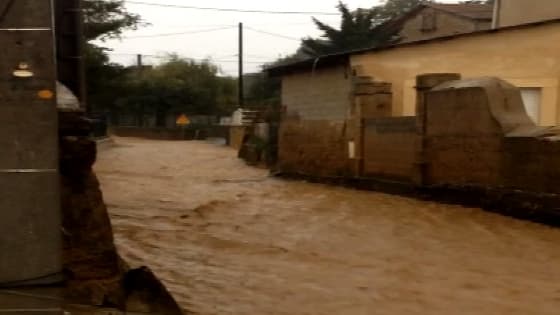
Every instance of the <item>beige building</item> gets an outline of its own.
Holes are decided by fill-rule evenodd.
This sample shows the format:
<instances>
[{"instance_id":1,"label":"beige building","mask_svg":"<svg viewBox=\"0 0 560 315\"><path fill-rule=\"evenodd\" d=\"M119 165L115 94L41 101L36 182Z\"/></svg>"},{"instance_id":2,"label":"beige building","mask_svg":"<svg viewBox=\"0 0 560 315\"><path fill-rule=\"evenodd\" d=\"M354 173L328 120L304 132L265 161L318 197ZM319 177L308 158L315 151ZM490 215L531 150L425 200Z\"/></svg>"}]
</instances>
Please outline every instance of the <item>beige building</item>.
<instances>
[{"instance_id":1,"label":"beige building","mask_svg":"<svg viewBox=\"0 0 560 315\"><path fill-rule=\"evenodd\" d=\"M299 116L308 120L344 120L353 103L349 92L353 80L359 77L368 77L377 82L391 83L392 98L390 112L394 116L414 116L416 108L415 79L417 75L427 73L459 73L465 78L492 76L501 78L515 85L521 89L527 111L532 118L540 125L560 125L560 54L560 21L549 21L545 23L532 24L451 36L417 42L405 43L383 48L372 49L323 57L317 60L310 60L270 69L270 74L282 76L283 81L282 101L290 114Z\"/></svg>"},{"instance_id":2,"label":"beige building","mask_svg":"<svg viewBox=\"0 0 560 315\"><path fill-rule=\"evenodd\" d=\"M492 5L482 4L454 4L433 3L420 5L415 9L399 18L390 21L381 26L382 29L389 32L394 31L399 33L400 42L408 42L458 34L474 32L491 28L494 9Z\"/></svg>"},{"instance_id":3,"label":"beige building","mask_svg":"<svg viewBox=\"0 0 560 315\"><path fill-rule=\"evenodd\" d=\"M497 28L530 23L560 18L560 0L495 0L495 6L494 27Z\"/></svg>"}]
</instances>

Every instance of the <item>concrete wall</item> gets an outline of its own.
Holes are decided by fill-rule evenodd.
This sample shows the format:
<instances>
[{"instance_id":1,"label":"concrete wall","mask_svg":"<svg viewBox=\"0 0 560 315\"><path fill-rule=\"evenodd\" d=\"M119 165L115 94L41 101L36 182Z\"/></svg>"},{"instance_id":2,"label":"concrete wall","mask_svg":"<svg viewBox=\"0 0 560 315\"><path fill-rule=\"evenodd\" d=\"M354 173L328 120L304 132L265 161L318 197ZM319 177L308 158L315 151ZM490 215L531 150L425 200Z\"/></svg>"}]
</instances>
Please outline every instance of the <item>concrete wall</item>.
<instances>
[{"instance_id":1,"label":"concrete wall","mask_svg":"<svg viewBox=\"0 0 560 315\"><path fill-rule=\"evenodd\" d=\"M529 137L522 137L506 138L503 143L503 154L501 162L503 167L501 175L502 185L506 187L517 189L548 193L560 194L560 143L559 139L552 141L549 139L541 139L528 136Z\"/></svg>"},{"instance_id":2,"label":"concrete wall","mask_svg":"<svg viewBox=\"0 0 560 315\"><path fill-rule=\"evenodd\" d=\"M280 127L279 158L279 170L283 172L321 177L368 178L428 187L475 187L537 193L560 193L560 127L537 127L527 114L518 88L502 80L491 78L457 80L457 74L421 75L417 82L420 104L418 117L384 117L385 111L367 110L370 105L387 101L386 84L369 82L362 77L353 88L354 101L347 121L307 120L285 117ZM355 149L351 151L349 143L353 143ZM364 96L368 97L368 102L363 101Z\"/></svg>"},{"instance_id":3,"label":"concrete wall","mask_svg":"<svg viewBox=\"0 0 560 315\"><path fill-rule=\"evenodd\" d=\"M352 82L352 77L349 69L343 66L328 68L320 68L313 71L309 68L309 72L287 75L282 78L282 105L286 107L289 116L296 116L304 120L342 120L346 119L350 104L350 97Z\"/></svg>"},{"instance_id":4,"label":"concrete wall","mask_svg":"<svg viewBox=\"0 0 560 315\"><path fill-rule=\"evenodd\" d=\"M426 94L426 131L423 151L427 164L424 180L424 184L431 185L479 186L540 193L560 193L560 128L551 128L536 127L524 111L521 97L517 88L497 79L481 79L449 82L440 86Z\"/></svg>"},{"instance_id":5,"label":"concrete wall","mask_svg":"<svg viewBox=\"0 0 560 315\"><path fill-rule=\"evenodd\" d=\"M363 169L362 177L372 177L409 182L413 181L416 170L415 168L418 157L417 152L419 138L417 134L416 121L415 117L392 117L388 118L380 118L368 119L364 121L364 137L363 144L364 148Z\"/></svg>"},{"instance_id":6,"label":"concrete wall","mask_svg":"<svg viewBox=\"0 0 560 315\"><path fill-rule=\"evenodd\" d=\"M491 28L491 22L477 21L465 18L428 7L426 7L412 18L405 22L399 34L404 42L427 39L431 38L471 32ZM428 13L436 15L436 29L432 31L423 31L423 15Z\"/></svg>"},{"instance_id":7,"label":"concrete wall","mask_svg":"<svg viewBox=\"0 0 560 315\"><path fill-rule=\"evenodd\" d=\"M500 163L504 133L493 117L489 109L489 99L482 89L474 87L462 89L451 89L435 93L429 93L426 105L426 138L425 157L429 166L426 173L425 183L433 184L454 183L471 184L499 185Z\"/></svg>"},{"instance_id":8,"label":"concrete wall","mask_svg":"<svg viewBox=\"0 0 560 315\"><path fill-rule=\"evenodd\" d=\"M560 1L556 0L496 0L498 7L498 12L496 24L497 27L503 27L528 23L552 19L560 18Z\"/></svg>"},{"instance_id":9,"label":"concrete wall","mask_svg":"<svg viewBox=\"0 0 560 315\"><path fill-rule=\"evenodd\" d=\"M347 145L347 127L345 122L338 121L310 120L306 121L295 119L284 119L280 125L279 136L278 168L283 172L324 177L348 176L350 172Z\"/></svg>"},{"instance_id":10,"label":"concrete wall","mask_svg":"<svg viewBox=\"0 0 560 315\"><path fill-rule=\"evenodd\" d=\"M560 123L559 81L560 77L560 60L558 53L560 49L560 22L538 26L490 33L468 35L450 40L437 40L430 43L405 45L397 48L351 56L351 65L361 70L360 74L393 84L393 116L412 116L416 114L416 102L415 77L422 73L460 73L464 77L497 76L519 87L534 87L542 89L542 104L539 124L544 125L555 125Z\"/></svg>"}]
</instances>

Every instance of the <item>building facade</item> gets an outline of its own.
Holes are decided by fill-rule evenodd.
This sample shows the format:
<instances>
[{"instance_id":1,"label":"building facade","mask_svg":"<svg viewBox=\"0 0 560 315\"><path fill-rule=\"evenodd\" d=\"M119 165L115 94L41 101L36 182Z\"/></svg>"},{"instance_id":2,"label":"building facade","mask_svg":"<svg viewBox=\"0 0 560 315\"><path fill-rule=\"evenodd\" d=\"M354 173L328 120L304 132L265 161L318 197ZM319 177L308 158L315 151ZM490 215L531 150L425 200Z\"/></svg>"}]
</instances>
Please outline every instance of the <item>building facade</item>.
<instances>
[{"instance_id":1,"label":"building facade","mask_svg":"<svg viewBox=\"0 0 560 315\"><path fill-rule=\"evenodd\" d=\"M560 125L560 58L558 54L560 42L560 21L550 21L545 23L539 23L451 36L416 42L398 44L390 47L366 50L349 54L343 54L324 57L316 61L308 61L293 65L270 70L282 76L283 84L282 101L289 112L297 112L304 116L310 116L319 119L345 118L350 101L348 89L353 77L370 77L376 82L384 82L391 85L392 98L390 111L393 116L415 116L416 110L415 77L424 73L459 73L465 78L487 76L498 77L511 83L520 88L525 102L527 112L537 124L545 126ZM339 64L335 66L328 65L331 60L339 58ZM334 102L319 101L327 97Z\"/></svg>"},{"instance_id":2,"label":"building facade","mask_svg":"<svg viewBox=\"0 0 560 315\"><path fill-rule=\"evenodd\" d=\"M393 87L393 106L392 111L394 116L415 116L416 93L414 88L415 78L420 73L459 73L464 77L494 76L505 80L520 88L526 102L527 110L537 124L544 125L556 125L560 123L560 103L558 95L560 75L560 58L558 54L560 39L560 22L553 22L544 24L514 27L495 32L479 32L445 39L435 39L426 43L398 45L390 49L383 49L356 54L351 57L351 66L359 69L364 74L370 75L377 80L391 83Z\"/></svg>"},{"instance_id":3,"label":"building facade","mask_svg":"<svg viewBox=\"0 0 560 315\"><path fill-rule=\"evenodd\" d=\"M494 26L495 28L512 26L560 18L560 1L556 0L495 0L495 7Z\"/></svg>"},{"instance_id":4,"label":"building facade","mask_svg":"<svg viewBox=\"0 0 560 315\"><path fill-rule=\"evenodd\" d=\"M381 26L383 31L394 32L398 32L398 36L401 43L428 39L439 37L473 32L483 30L490 29L492 25L493 11L493 6L485 4L444 4L435 3L420 5L415 9L401 17L388 22Z\"/></svg>"}]
</instances>

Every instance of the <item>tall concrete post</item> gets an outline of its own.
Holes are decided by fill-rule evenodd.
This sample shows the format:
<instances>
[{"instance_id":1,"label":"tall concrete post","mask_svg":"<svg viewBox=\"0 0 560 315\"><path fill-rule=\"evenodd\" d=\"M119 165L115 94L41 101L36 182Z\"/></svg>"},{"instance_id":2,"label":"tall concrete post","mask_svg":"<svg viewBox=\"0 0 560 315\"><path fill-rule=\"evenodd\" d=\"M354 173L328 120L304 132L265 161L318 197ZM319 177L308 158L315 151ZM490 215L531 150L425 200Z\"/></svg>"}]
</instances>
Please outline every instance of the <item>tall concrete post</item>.
<instances>
[{"instance_id":1,"label":"tall concrete post","mask_svg":"<svg viewBox=\"0 0 560 315\"><path fill-rule=\"evenodd\" d=\"M0 60L0 156L0 286L13 286L43 284L51 284L60 280L61 264L61 220L59 194L58 157L56 95L56 69L53 34L53 9L51 0L0 0L0 42L4 51Z\"/></svg>"},{"instance_id":2,"label":"tall concrete post","mask_svg":"<svg viewBox=\"0 0 560 315\"><path fill-rule=\"evenodd\" d=\"M352 169L354 176L359 177L364 176L365 143L364 134L365 124L368 119L383 117L390 117L392 114L392 84L384 82L375 82L370 76L361 76L353 78L353 86L352 101L353 103L351 117L349 121L349 128L353 133L352 141L354 145L354 153Z\"/></svg>"},{"instance_id":3,"label":"tall concrete post","mask_svg":"<svg viewBox=\"0 0 560 315\"><path fill-rule=\"evenodd\" d=\"M425 141L426 139L427 108L425 100L425 94L435 87L446 82L461 79L461 75L456 73L434 73L430 74L423 74L416 77L416 88L417 92L416 107L417 129L418 137L417 158L416 173L414 177L414 181L416 185L421 186L425 185L427 161L424 149L426 145Z\"/></svg>"}]
</instances>

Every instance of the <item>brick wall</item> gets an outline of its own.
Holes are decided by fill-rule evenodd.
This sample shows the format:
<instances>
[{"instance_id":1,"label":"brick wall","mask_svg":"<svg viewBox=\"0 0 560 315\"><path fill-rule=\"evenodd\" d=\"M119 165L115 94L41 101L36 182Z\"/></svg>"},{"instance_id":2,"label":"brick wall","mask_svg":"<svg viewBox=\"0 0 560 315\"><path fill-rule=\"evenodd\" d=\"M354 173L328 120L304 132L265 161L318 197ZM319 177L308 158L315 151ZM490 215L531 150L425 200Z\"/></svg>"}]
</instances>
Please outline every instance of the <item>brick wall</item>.
<instances>
[{"instance_id":1,"label":"brick wall","mask_svg":"<svg viewBox=\"0 0 560 315\"><path fill-rule=\"evenodd\" d=\"M347 143L347 132L346 123L342 121L309 120L305 121L294 119L285 119L280 126L279 137L278 167L281 172L325 177L331 177L349 175L349 165Z\"/></svg>"},{"instance_id":2,"label":"brick wall","mask_svg":"<svg viewBox=\"0 0 560 315\"><path fill-rule=\"evenodd\" d=\"M352 79L349 69L345 66L336 66L338 67L320 68L309 72L287 75L282 78L282 103L286 108L290 116L297 116L303 120L343 120L347 118L350 106L352 83Z\"/></svg>"}]
</instances>

